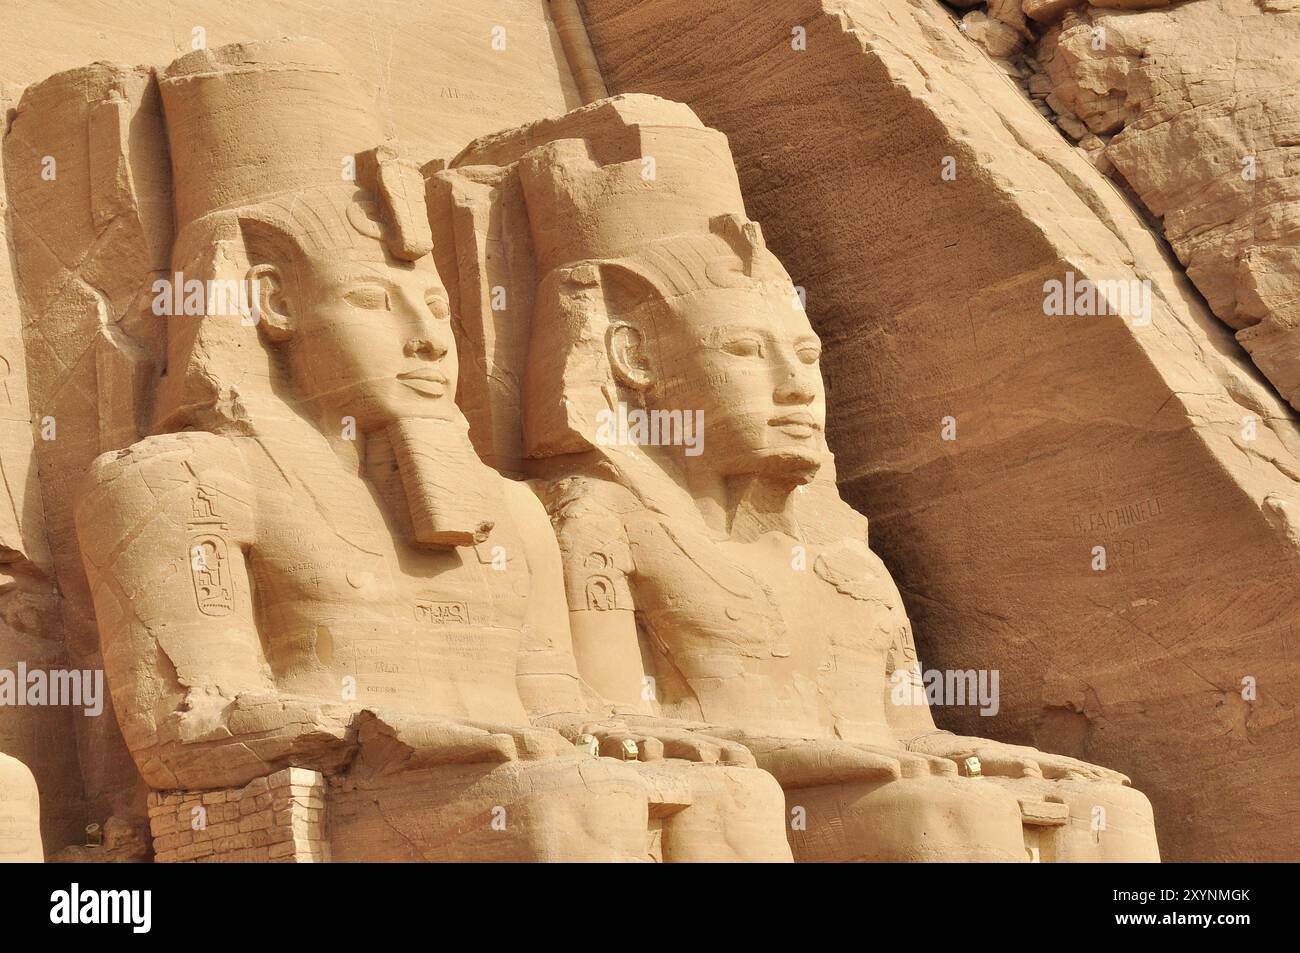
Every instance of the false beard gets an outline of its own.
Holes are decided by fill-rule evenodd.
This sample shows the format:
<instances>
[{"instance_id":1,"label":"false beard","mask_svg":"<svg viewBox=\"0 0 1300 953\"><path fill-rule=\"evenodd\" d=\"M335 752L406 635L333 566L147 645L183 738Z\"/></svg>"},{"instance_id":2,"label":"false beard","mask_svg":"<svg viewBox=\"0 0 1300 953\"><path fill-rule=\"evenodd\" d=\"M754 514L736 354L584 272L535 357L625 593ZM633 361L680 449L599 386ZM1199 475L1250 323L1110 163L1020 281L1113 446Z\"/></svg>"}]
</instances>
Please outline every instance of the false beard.
<instances>
[{"instance_id":1,"label":"false beard","mask_svg":"<svg viewBox=\"0 0 1300 953\"><path fill-rule=\"evenodd\" d=\"M500 475L481 461L469 439L467 421L458 415L456 420L417 418L401 419L387 426L384 433L401 477L412 542L421 547L445 548L473 546L486 540L494 525L496 515L505 512Z\"/></svg>"}]
</instances>

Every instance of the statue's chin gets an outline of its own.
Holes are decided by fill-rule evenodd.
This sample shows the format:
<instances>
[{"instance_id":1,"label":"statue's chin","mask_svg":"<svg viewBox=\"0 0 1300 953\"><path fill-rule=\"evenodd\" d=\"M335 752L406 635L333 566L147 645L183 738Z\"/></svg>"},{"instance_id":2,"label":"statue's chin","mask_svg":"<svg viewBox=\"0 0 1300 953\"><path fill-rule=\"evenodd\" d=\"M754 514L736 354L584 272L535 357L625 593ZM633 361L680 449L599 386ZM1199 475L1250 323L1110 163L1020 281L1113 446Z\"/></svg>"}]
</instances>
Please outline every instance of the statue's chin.
<instances>
[{"instance_id":1,"label":"statue's chin","mask_svg":"<svg viewBox=\"0 0 1300 953\"><path fill-rule=\"evenodd\" d=\"M794 486L809 484L814 480L823 463L822 455L813 451L790 448L769 448L757 452L754 472L757 476L790 484Z\"/></svg>"},{"instance_id":2,"label":"statue's chin","mask_svg":"<svg viewBox=\"0 0 1300 953\"><path fill-rule=\"evenodd\" d=\"M396 406L382 406L366 414L358 416L358 428L366 433L384 430L388 427L401 421L428 421L469 425L455 402L447 401L430 402L426 405L416 404L404 404ZM344 412L340 410L336 413L341 418Z\"/></svg>"}]
</instances>

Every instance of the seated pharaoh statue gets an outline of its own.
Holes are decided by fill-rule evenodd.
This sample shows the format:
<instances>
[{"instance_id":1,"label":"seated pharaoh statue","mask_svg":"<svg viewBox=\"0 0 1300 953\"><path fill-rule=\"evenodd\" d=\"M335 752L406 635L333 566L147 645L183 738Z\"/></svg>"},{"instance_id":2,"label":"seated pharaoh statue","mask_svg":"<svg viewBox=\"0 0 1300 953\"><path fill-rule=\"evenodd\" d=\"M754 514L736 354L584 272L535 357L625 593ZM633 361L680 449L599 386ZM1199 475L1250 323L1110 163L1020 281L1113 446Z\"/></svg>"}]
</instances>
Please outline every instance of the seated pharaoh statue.
<instances>
[{"instance_id":1,"label":"seated pharaoh statue","mask_svg":"<svg viewBox=\"0 0 1300 953\"><path fill-rule=\"evenodd\" d=\"M36 783L31 773L23 763L0 752L0 863L41 863L44 857L40 830L39 796Z\"/></svg>"},{"instance_id":2,"label":"seated pharaoh statue","mask_svg":"<svg viewBox=\"0 0 1300 953\"><path fill-rule=\"evenodd\" d=\"M544 508L526 484L502 477L476 457L457 403L457 351L447 293L434 265L424 177L393 147L333 52L314 41L288 40L194 52L158 74L170 145L177 226L172 272L207 289L237 284L249 307L167 316L168 364L157 388L151 437L95 459L76 514L113 701L128 747L157 800L188 792L258 790L259 781L287 769L319 780L329 857L335 860L790 860L780 787L737 743L664 730L656 747L589 706L573 657L559 550ZM554 728L530 725L530 715L557 712L592 722L580 746Z\"/></svg>"},{"instance_id":3,"label":"seated pharaoh statue","mask_svg":"<svg viewBox=\"0 0 1300 953\"><path fill-rule=\"evenodd\" d=\"M927 706L908 617L890 573L868 546L868 520L841 501L824 432L825 404L819 342L790 277L746 215L727 141L679 104L633 94L473 143L445 173L489 178L484 166L512 170L525 203L537 276L522 411L522 456L550 513L563 556L573 645L581 675L634 725L638 713L744 743L784 787L795 860L1156 860L1158 856L1149 802L1118 773L1035 749L939 731Z\"/></svg>"}]
</instances>

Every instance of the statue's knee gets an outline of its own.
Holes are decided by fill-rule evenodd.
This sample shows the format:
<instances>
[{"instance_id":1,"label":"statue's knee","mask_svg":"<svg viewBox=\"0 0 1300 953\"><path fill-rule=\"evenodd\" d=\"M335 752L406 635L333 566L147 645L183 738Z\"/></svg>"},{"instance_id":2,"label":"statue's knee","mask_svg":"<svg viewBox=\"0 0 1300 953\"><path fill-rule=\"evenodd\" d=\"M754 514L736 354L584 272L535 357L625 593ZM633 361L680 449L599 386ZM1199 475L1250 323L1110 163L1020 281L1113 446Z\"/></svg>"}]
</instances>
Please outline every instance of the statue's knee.
<instances>
[{"instance_id":1,"label":"statue's knee","mask_svg":"<svg viewBox=\"0 0 1300 953\"><path fill-rule=\"evenodd\" d=\"M1145 795L1131 787L1112 782L1077 780L1038 781L1024 787L1030 790L1015 792L1014 782L1009 782L1006 787L1019 795L1025 819L1026 846L1041 862L1158 862L1159 853L1151 805Z\"/></svg>"},{"instance_id":2,"label":"statue's knee","mask_svg":"<svg viewBox=\"0 0 1300 953\"><path fill-rule=\"evenodd\" d=\"M651 823L659 832L658 858L666 862L789 862L792 858L785 831L785 797L777 781L765 771L756 768L725 765L710 765L667 759L640 766L652 789Z\"/></svg>"},{"instance_id":3,"label":"statue's knee","mask_svg":"<svg viewBox=\"0 0 1300 953\"><path fill-rule=\"evenodd\" d=\"M0 753L0 862L42 862L43 855L39 818L39 799L35 781L27 766L13 758Z\"/></svg>"},{"instance_id":4,"label":"statue's knee","mask_svg":"<svg viewBox=\"0 0 1300 953\"><path fill-rule=\"evenodd\" d=\"M646 786L632 768L610 759L559 758L497 765L448 766L396 776L359 787L344 786L331 797L333 856L341 860L508 861L635 861L647 859L648 799Z\"/></svg>"},{"instance_id":5,"label":"statue's knee","mask_svg":"<svg viewBox=\"0 0 1300 953\"><path fill-rule=\"evenodd\" d=\"M977 779L932 776L900 779L876 784L850 784L791 790L786 795L791 821L791 843L796 861L862 861L887 862L958 861L1019 861L1025 859L1018 801L998 787Z\"/></svg>"},{"instance_id":6,"label":"statue's knee","mask_svg":"<svg viewBox=\"0 0 1300 953\"><path fill-rule=\"evenodd\" d=\"M550 861L638 861L647 860L648 789L633 769L610 758L526 763L520 781L526 786L517 803L517 811L531 856L526 859Z\"/></svg>"}]
</instances>

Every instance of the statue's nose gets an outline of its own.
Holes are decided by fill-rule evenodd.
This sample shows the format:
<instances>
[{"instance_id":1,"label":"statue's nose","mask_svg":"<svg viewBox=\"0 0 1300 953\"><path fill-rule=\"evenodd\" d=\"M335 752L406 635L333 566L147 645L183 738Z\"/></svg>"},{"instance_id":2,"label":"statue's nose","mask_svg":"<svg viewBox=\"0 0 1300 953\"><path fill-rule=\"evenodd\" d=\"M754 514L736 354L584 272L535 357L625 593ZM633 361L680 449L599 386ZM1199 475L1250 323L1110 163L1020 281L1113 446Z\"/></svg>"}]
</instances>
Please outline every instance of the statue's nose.
<instances>
[{"instance_id":1,"label":"statue's nose","mask_svg":"<svg viewBox=\"0 0 1300 953\"><path fill-rule=\"evenodd\" d=\"M420 338L412 338L404 345L404 354L408 357L419 357L431 361L440 359L447 353L448 349L444 343L430 339Z\"/></svg>"},{"instance_id":2,"label":"statue's nose","mask_svg":"<svg viewBox=\"0 0 1300 953\"><path fill-rule=\"evenodd\" d=\"M816 399L816 392L806 368L796 364L791 364L779 371L774 397L777 402L783 404L810 404Z\"/></svg>"}]
</instances>

